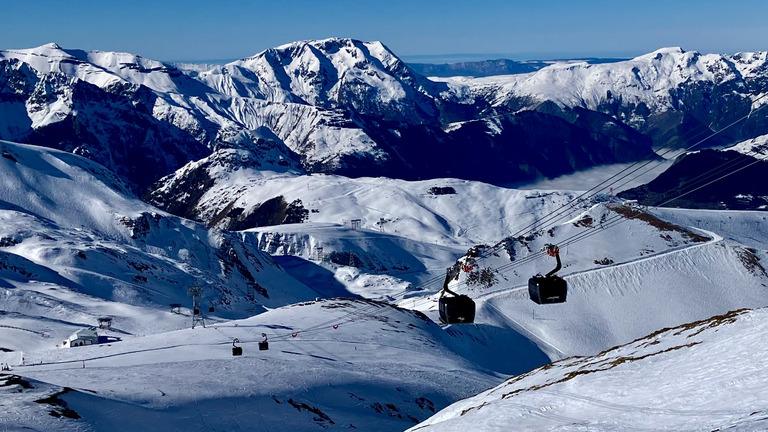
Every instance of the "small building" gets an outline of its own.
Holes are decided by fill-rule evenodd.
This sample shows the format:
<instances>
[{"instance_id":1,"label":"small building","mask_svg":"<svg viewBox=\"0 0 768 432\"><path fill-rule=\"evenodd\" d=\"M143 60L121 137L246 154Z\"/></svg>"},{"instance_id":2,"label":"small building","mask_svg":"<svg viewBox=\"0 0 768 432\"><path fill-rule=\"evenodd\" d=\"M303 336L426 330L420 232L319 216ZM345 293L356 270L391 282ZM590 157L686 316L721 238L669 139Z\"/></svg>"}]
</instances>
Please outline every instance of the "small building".
<instances>
[{"instance_id":1,"label":"small building","mask_svg":"<svg viewBox=\"0 0 768 432\"><path fill-rule=\"evenodd\" d=\"M88 345L93 345L98 344L98 336L96 327L88 327L76 331L66 339L63 343L63 347L72 347Z\"/></svg>"},{"instance_id":2,"label":"small building","mask_svg":"<svg viewBox=\"0 0 768 432\"><path fill-rule=\"evenodd\" d=\"M110 317L99 317L98 320L100 329L109 330L111 330L112 320L114 320Z\"/></svg>"}]
</instances>

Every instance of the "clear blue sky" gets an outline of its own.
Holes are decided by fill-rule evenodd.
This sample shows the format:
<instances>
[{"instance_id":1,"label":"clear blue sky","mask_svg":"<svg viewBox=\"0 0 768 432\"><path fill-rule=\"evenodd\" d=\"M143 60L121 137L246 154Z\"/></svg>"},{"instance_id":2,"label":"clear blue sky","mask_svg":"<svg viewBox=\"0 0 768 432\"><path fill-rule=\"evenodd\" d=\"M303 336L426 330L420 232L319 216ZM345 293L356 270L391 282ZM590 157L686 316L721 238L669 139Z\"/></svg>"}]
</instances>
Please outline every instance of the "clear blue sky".
<instances>
[{"instance_id":1,"label":"clear blue sky","mask_svg":"<svg viewBox=\"0 0 768 432\"><path fill-rule=\"evenodd\" d=\"M632 56L670 45L703 52L733 53L739 51L768 50L768 0L645 0L641 1L565 0L464 0L277 0L271 1L225 0L130 0L16 0L3 2L0 49L27 48L54 41L65 48L112 51L125 51L160 60L220 60L246 57L271 47L297 40L333 37L349 37L364 40L380 40L405 60L415 60L424 55L475 54L477 58L540 58L594 56Z\"/></svg>"}]
</instances>

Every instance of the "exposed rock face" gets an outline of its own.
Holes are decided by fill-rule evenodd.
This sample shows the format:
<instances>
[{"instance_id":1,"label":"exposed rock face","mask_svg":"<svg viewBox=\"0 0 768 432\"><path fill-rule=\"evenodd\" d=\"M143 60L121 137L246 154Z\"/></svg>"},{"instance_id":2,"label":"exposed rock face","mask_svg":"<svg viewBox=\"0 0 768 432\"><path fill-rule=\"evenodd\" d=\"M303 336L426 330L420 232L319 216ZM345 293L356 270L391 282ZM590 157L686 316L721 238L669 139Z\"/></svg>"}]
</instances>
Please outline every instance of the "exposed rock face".
<instances>
[{"instance_id":1,"label":"exposed rock face","mask_svg":"<svg viewBox=\"0 0 768 432\"><path fill-rule=\"evenodd\" d=\"M738 53L733 55L703 54L685 51L679 48L665 48L627 61L597 64L585 62L556 64L533 73L473 80L446 79L456 97L482 97L494 106L517 109L550 102L565 110L580 107L605 113L651 136L658 147L689 146L713 131L722 129L757 107L753 102L767 91L768 85L768 52ZM768 132L768 121L765 116L752 116L727 130L708 146L748 139Z\"/></svg>"},{"instance_id":2,"label":"exposed rock face","mask_svg":"<svg viewBox=\"0 0 768 432\"><path fill-rule=\"evenodd\" d=\"M501 184L561 175L600 164L635 161L652 157L651 146L687 146L706 134L749 112L753 101L768 82L765 52L730 56L704 55L669 48L621 63L553 65L528 74L474 80L434 82L415 72L380 43L337 38L292 43L222 66L183 69L127 53L69 50L50 44L27 50L0 52L0 138L51 146L85 156L106 166L128 182L133 191L163 209L209 223L213 216L196 207L201 196L218 182L222 171L323 172L354 176L383 176L413 180L440 177L455 177ZM753 116L707 144L722 144L736 137L751 137L768 131L766 116Z\"/></svg>"}]
</instances>

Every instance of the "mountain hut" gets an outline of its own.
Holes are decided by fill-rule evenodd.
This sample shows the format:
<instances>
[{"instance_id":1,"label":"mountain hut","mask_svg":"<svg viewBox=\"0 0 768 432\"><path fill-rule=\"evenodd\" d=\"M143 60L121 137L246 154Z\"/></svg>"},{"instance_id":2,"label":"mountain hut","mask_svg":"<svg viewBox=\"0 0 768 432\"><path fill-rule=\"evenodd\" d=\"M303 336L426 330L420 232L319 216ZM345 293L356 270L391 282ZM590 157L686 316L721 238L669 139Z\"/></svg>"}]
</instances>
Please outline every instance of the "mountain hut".
<instances>
[{"instance_id":1,"label":"mountain hut","mask_svg":"<svg viewBox=\"0 0 768 432\"><path fill-rule=\"evenodd\" d=\"M71 335L63 342L63 346L68 347L72 347L88 345L94 345L98 343L98 336L97 332L96 327L88 327L76 331Z\"/></svg>"}]
</instances>

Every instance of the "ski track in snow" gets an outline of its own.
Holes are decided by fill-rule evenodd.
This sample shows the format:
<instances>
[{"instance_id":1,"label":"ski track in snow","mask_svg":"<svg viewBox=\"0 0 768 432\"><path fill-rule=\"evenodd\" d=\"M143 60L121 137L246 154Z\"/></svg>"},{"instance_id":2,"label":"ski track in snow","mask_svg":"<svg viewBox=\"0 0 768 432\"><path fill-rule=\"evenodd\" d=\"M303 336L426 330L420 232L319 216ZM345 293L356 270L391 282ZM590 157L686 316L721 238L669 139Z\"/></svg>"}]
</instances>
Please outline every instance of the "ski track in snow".
<instances>
[{"instance_id":1,"label":"ski track in snow","mask_svg":"<svg viewBox=\"0 0 768 432\"><path fill-rule=\"evenodd\" d=\"M28 202L23 189L4 192L2 236L21 242L0 249L0 261L35 273L41 282L23 280L13 268L0 266L0 295L5 295L0 323L0 345L18 349L0 356L18 373L34 381L40 398L67 387L81 390L60 396L87 419L82 425L63 420L53 429L72 430L92 424L96 430L128 430L125 415L168 428L173 419L204 419L228 430L258 421L278 431L320 429L330 426L313 418L324 418L286 402L305 403L337 421L335 429L403 430L438 410L499 383L515 365L522 372L572 355L593 355L657 330L726 312L728 308L766 306L764 278L747 272L734 242L754 238L757 245L768 244L750 224L759 221L753 213L700 213L655 209L685 227L699 216L710 239L703 244L691 243L675 231L664 235L644 222L632 220L604 231L581 222L586 215L597 221L611 211L601 203L588 207L518 248L521 260L545 243L580 233L597 234L563 251L565 277L571 287L567 304L536 307L528 300L523 282L553 264L547 258L529 261L502 276L504 286L488 292L462 286L478 303L476 325L438 326L418 314L360 300L320 300L295 304L297 298L277 288L290 278L290 269L274 268L265 254L256 256L272 272L257 277L275 281L269 288L274 303L254 317L244 319L247 305L239 305L241 316L228 316L223 304L203 328L189 329L191 310L180 316L166 310L171 298L187 298L177 287L130 282L135 270L110 267L95 248L109 248L130 237L116 215L139 215L153 210L129 196L105 198L97 180L67 166L78 162L74 157L56 167L62 172L78 172L73 188L81 181L91 182L86 191L108 204L82 210L91 220L85 227L57 214L39 202ZM572 192L531 193L454 180L415 182L311 176L325 185L330 197L313 223L264 228L238 234L237 250L253 247L269 232L319 240L329 249L364 251L391 268L393 255L421 273L412 281L442 281L445 266L476 239L491 239L559 206ZM544 431L555 423L574 430L594 424L594 417L612 411L633 414L638 422L653 417L709 416L714 421L736 421L742 411L658 408L644 400L615 402L571 389L558 396L541 392L552 404L516 401L509 405L547 423L534 423ZM377 296L412 295L399 304L420 310L436 321L436 283L418 291L390 275L405 277L408 272L390 268L378 274L347 266L308 260L292 270L313 269L305 281L290 283L296 288L333 283L353 292ZM119 253L132 257L142 253L183 269L193 264L175 257L207 253L201 238L212 233L163 215L168 226L151 230L146 245L134 242ZM347 229L336 224L348 204L370 221L378 219L382 189L398 198L396 211L418 223L398 225L398 232ZM115 331L102 333L123 338L120 342L68 349L52 347L75 329L101 315L115 316ZM81 275L148 292L145 297L111 301L71 290L79 285L68 278ZM261 186L267 196L282 186L310 192L302 177L286 177ZM730 375L728 385L745 386L764 377L757 368ZM453 186L457 194L439 197L425 195L425 190L436 184ZM47 420L31 415L16 425L52 431ZM22 393L11 401L14 412L36 412ZM582 413L559 409L555 401L592 407ZM51 151L19 146L27 161ZM506 205L499 216L488 211L488 196ZM270 336L270 351L258 351L262 331ZM494 267L510 263L503 253L487 259ZM237 337L245 355L233 358L230 346ZM746 223L726 225L727 237L716 230L726 218ZM22 202L34 208L29 217L16 217ZM673 390L682 394L696 390L692 382ZM607 257L618 263L596 268L595 261ZM179 241L163 228L195 238ZM51 339L27 336L27 330L52 335ZM700 385L724 385L701 376ZM232 410L232 404L262 409ZM42 197L49 183L38 182ZM88 259L78 258L74 250L83 250ZM738 285L739 290L723 288L728 282ZM100 258L103 268L88 264ZM1 425L11 416L0 414ZM52 194L53 203L64 196ZM43 232L50 240L34 236Z\"/></svg>"}]
</instances>

